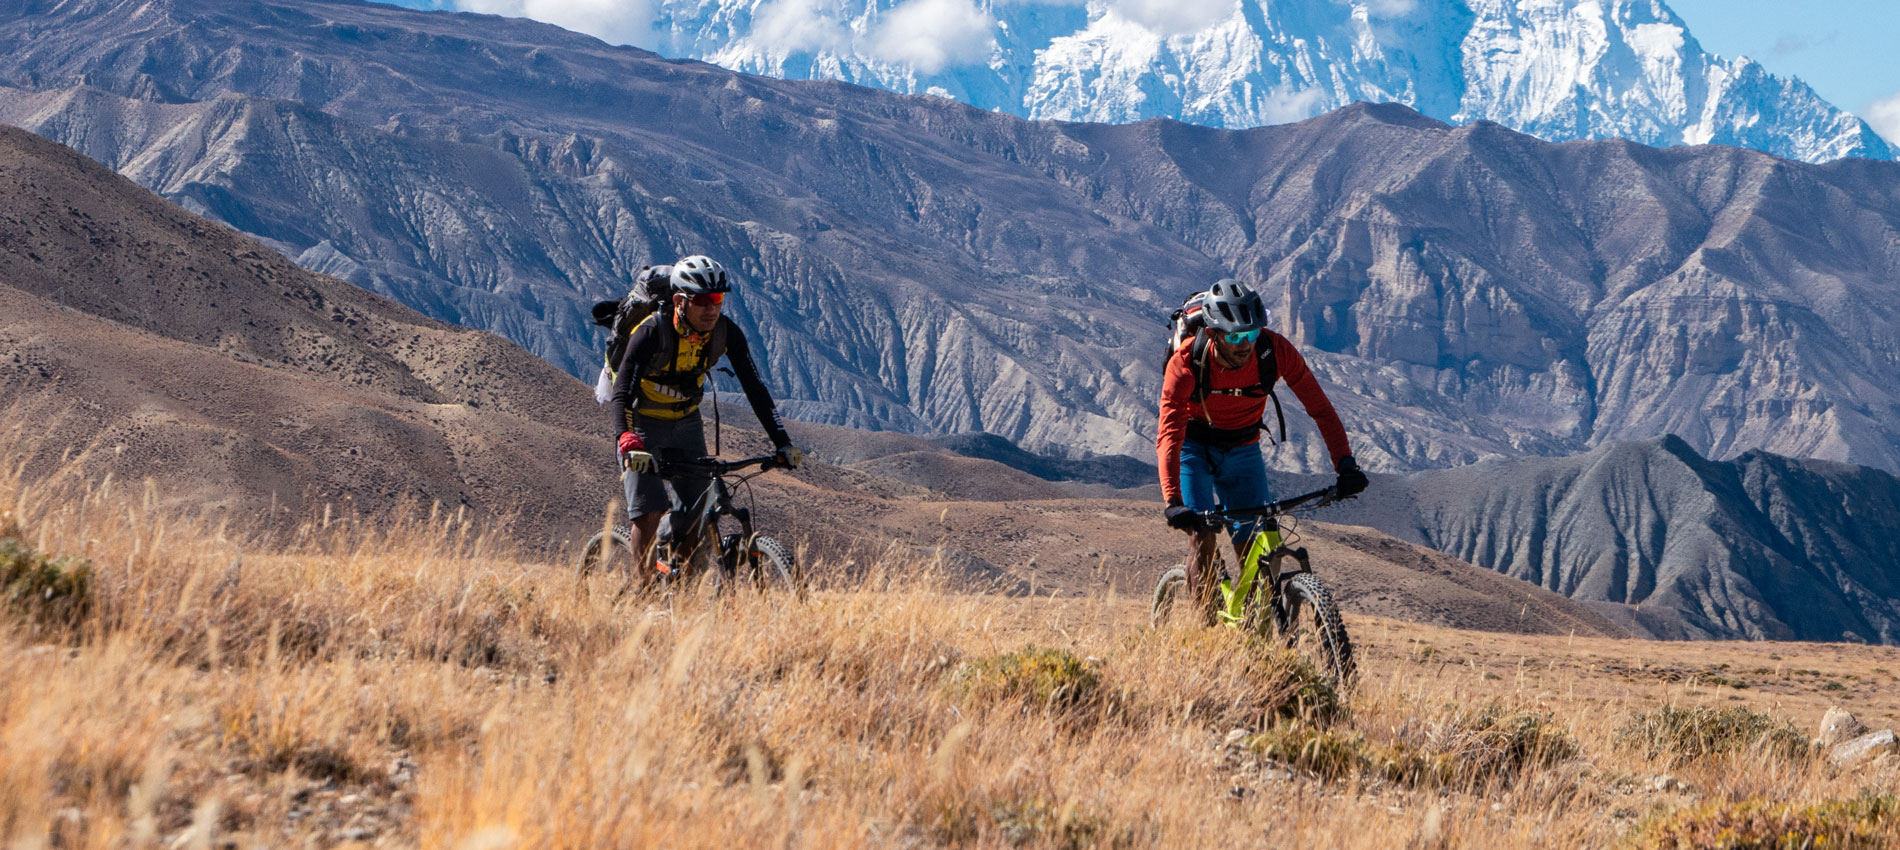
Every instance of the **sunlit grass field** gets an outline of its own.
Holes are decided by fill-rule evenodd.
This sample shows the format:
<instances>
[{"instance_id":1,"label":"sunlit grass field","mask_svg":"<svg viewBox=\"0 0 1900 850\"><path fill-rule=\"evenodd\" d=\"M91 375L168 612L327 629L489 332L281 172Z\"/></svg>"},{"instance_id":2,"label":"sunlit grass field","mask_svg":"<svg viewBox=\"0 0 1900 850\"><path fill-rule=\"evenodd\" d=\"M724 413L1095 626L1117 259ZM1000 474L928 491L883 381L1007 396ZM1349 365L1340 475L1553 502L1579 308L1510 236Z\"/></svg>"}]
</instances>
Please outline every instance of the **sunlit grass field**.
<instances>
[{"instance_id":1,"label":"sunlit grass field","mask_svg":"<svg viewBox=\"0 0 1900 850\"><path fill-rule=\"evenodd\" d=\"M1335 697L1295 658L1230 631L1148 627L1143 598L1009 598L949 593L929 564L815 565L820 587L807 601L745 587L717 598L691 588L666 598L623 593L615 576L578 577L565 560L530 557L465 517L428 507L372 518L313 517L298 531L268 535L193 516L150 483L89 479L82 459L28 471L19 434L0 452L0 545L7 583L0 621L0 836L13 847L1073 847L1876 847L1900 844L1900 767L1890 758L1839 770L1805 744L1828 704L1846 705L1876 729L1894 726L1896 650L1788 644L1674 644L1482 634L1350 616L1363 672L1357 688Z\"/></svg>"}]
</instances>

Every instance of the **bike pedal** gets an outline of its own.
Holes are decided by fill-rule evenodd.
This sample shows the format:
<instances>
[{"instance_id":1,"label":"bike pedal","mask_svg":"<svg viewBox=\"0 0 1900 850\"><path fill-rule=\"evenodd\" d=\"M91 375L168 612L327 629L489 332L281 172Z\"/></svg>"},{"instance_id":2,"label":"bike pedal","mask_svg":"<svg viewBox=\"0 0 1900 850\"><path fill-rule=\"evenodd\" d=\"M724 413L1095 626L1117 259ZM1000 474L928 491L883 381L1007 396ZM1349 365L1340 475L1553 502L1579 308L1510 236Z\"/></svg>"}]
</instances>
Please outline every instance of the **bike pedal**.
<instances>
[{"instance_id":1,"label":"bike pedal","mask_svg":"<svg viewBox=\"0 0 1900 850\"><path fill-rule=\"evenodd\" d=\"M656 570L663 575L670 576L674 574L674 570L670 565L665 562L656 560L654 565Z\"/></svg>"}]
</instances>

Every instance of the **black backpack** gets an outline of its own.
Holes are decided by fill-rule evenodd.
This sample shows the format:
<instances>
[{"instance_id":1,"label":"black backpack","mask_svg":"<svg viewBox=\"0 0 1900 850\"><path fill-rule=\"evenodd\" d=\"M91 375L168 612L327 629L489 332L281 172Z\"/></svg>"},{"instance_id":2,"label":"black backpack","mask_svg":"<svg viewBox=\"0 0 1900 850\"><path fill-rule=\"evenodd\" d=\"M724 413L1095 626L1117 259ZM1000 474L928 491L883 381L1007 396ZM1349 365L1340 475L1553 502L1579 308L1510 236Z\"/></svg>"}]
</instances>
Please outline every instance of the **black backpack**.
<instances>
[{"instance_id":1,"label":"black backpack","mask_svg":"<svg viewBox=\"0 0 1900 850\"><path fill-rule=\"evenodd\" d=\"M1280 377L1270 336L1265 331L1255 344L1259 382L1248 387L1208 390L1211 374L1211 345L1201 313L1205 292L1197 292L1188 296L1170 316L1171 332L1168 354L1170 359L1183 344L1192 345L1189 356L1196 384L1196 400L1204 405L1208 395L1235 395L1254 398L1267 397L1272 400L1278 425L1279 443L1287 440L1284 412L1274 388ZM1198 441L1228 448L1251 441L1256 430L1272 432L1263 420L1256 428L1236 429L1219 429L1202 420L1189 420L1189 435Z\"/></svg>"},{"instance_id":2,"label":"black backpack","mask_svg":"<svg viewBox=\"0 0 1900 850\"><path fill-rule=\"evenodd\" d=\"M632 288L623 299L597 302L590 311L594 324L611 331L604 355L605 378L610 384L624 354L627 341L633 329L649 316L659 312L669 304L672 292L671 279L672 265L650 265L642 268L637 274Z\"/></svg>"},{"instance_id":3,"label":"black backpack","mask_svg":"<svg viewBox=\"0 0 1900 850\"><path fill-rule=\"evenodd\" d=\"M704 393L698 376L709 371L725 352L730 320L722 317L699 352L695 362L683 370L677 367L678 337L672 327L671 282L671 265L645 266L637 275L632 289L622 300L597 302L591 311L594 324L610 330L602 372L596 384L596 400L603 405L608 402L632 332L644 322L652 319L660 324L663 340L642 373L646 379L673 389L682 399L675 404L683 407L696 405Z\"/></svg>"}]
</instances>

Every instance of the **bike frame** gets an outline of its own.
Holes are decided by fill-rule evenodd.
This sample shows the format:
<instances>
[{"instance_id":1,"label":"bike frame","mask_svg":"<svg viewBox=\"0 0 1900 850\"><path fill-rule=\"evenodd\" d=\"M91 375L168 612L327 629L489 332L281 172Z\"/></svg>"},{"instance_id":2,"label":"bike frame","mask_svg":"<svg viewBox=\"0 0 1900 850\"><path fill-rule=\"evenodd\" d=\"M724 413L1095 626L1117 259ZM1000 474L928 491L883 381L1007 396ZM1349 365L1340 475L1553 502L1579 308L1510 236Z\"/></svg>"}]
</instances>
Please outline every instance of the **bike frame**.
<instances>
[{"instance_id":1,"label":"bike frame","mask_svg":"<svg viewBox=\"0 0 1900 850\"><path fill-rule=\"evenodd\" d=\"M698 466L707 469L711 482L701 499L702 505L692 513L691 523L683 529L676 530L671 544L675 546L698 535L700 541L695 551L695 559L710 545L710 563L716 563L725 556L717 522L723 516L732 516L741 526L741 540L749 540L753 534L751 508L735 506L732 501L730 487L724 478L748 466L759 465L763 470L772 468L776 456L766 455L738 461L721 461L714 459L699 461L673 461L672 464ZM677 516L686 512L687 505L671 512ZM663 467L669 462L661 462Z\"/></svg>"},{"instance_id":2,"label":"bike frame","mask_svg":"<svg viewBox=\"0 0 1900 850\"><path fill-rule=\"evenodd\" d=\"M1259 583L1263 564L1266 572L1266 606L1270 609L1282 581L1300 573L1311 571L1310 556L1305 548L1290 549L1284 546L1277 516L1288 510L1331 495L1333 491L1329 488L1286 500L1261 508L1207 512L1202 517L1223 522L1236 519L1252 520L1259 525L1242 560L1237 580L1220 580L1221 604L1217 614L1221 624L1239 628L1246 618L1246 603ZM1298 566L1292 571L1283 571L1280 566L1288 558L1294 559Z\"/></svg>"}]
</instances>

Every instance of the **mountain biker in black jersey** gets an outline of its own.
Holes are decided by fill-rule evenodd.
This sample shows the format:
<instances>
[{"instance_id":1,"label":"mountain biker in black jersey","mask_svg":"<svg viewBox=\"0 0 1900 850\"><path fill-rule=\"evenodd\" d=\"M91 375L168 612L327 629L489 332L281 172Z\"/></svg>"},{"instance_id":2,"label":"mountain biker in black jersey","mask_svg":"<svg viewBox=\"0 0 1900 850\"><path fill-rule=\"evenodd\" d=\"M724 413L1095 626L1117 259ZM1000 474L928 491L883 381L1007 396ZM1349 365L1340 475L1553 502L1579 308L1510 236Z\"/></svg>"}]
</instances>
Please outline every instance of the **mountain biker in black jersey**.
<instances>
[{"instance_id":1,"label":"mountain biker in black jersey","mask_svg":"<svg viewBox=\"0 0 1900 850\"><path fill-rule=\"evenodd\" d=\"M681 259L671 268L669 300L632 330L615 374L611 403L631 531L629 547L639 555L638 574L646 577L658 528L671 504L654 461L695 460L707 454L700 409L706 377L722 355L729 361L751 407L776 449L777 463L790 470L801 464L804 452L793 446L752 358L746 337L738 326L721 313L724 300L732 292L728 274L721 264L700 254ZM689 516L708 489L711 480L705 470L682 466L667 475ZM689 559L699 535L688 534L686 548L676 554L678 564ZM672 565L658 564L660 572L672 572Z\"/></svg>"}]
</instances>

